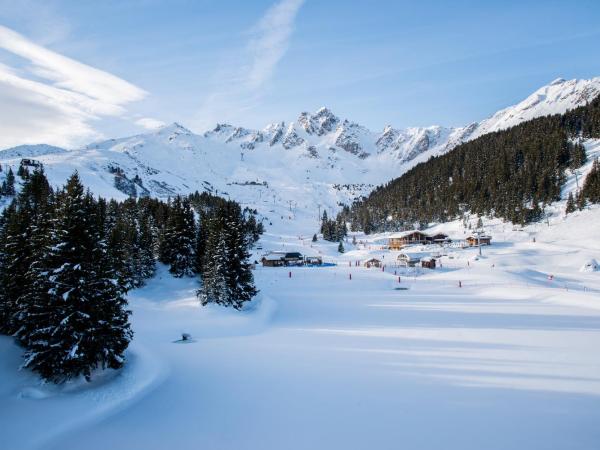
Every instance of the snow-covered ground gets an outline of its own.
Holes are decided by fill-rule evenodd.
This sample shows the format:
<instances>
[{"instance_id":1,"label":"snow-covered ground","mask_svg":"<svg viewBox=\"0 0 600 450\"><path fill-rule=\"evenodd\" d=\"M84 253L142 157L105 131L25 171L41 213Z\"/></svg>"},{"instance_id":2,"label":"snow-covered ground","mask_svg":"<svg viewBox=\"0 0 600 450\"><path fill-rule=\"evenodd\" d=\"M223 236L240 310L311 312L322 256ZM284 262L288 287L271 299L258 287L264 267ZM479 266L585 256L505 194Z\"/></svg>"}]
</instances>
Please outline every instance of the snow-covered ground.
<instances>
[{"instance_id":1,"label":"snow-covered ground","mask_svg":"<svg viewBox=\"0 0 600 450\"><path fill-rule=\"evenodd\" d=\"M496 221L483 221L494 241L479 258L477 249L447 249L436 271L394 268L393 255L375 245L385 236L372 236L364 249L354 249L350 242L344 255L336 254L336 244L310 242L310 233L266 234L262 240L263 251L282 248L297 249L306 254L319 253L338 265L324 268L256 268L255 275L261 294L245 312L201 307L195 297L196 281L173 279L163 267L147 286L129 294L135 336L126 368L120 373L105 374L88 386L77 382L61 388L42 386L28 372L17 372L20 353L8 337L0 340L0 414L3 448L18 449L142 448L287 449L598 449L600 437L600 272L580 272L587 259L600 259L600 207L588 210L521 229ZM353 266L353 262L372 256L385 257L386 271ZM434 227L458 239L467 232L459 222ZM192 334L193 343L176 343L183 332Z\"/></svg>"}]
</instances>

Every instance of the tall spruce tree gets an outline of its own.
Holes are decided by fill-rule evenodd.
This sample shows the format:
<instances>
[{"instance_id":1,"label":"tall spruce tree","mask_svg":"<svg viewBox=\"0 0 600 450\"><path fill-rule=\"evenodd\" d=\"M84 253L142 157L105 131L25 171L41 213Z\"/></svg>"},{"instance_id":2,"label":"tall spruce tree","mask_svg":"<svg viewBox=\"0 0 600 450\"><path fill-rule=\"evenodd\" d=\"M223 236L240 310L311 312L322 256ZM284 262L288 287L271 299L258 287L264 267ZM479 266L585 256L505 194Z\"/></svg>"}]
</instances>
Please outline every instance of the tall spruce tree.
<instances>
[{"instance_id":1,"label":"tall spruce tree","mask_svg":"<svg viewBox=\"0 0 600 450\"><path fill-rule=\"evenodd\" d=\"M565 214L567 215L575 211L576 210L576 206L574 198L572 193L570 192L566 203Z\"/></svg>"},{"instance_id":2,"label":"tall spruce tree","mask_svg":"<svg viewBox=\"0 0 600 450\"><path fill-rule=\"evenodd\" d=\"M93 370L98 367L120 368L124 360L123 354L132 336L122 287L115 281L117 277L97 220L97 203L90 194L85 193L76 172L68 181L63 191L59 195L53 225L48 237L48 246L32 276L32 282L38 285L35 314L30 315L37 320L26 320L23 324L22 341L26 348L24 366L36 371L45 379L60 382L82 375L89 380Z\"/></svg>"},{"instance_id":3,"label":"tall spruce tree","mask_svg":"<svg viewBox=\"0 0 600 450\"><path fill-rule=\"evenodd\" d=\"M177 277L189 276L193 275L196 261L195 256L195 222L194 213L191 207L190 201L177 196L172 203L167 223L163 237L161 261L170 265L170 272Z\"/></svg>"},{"instance_id":4,"label":"tall spruce tree","mask_svg":"<svg viewBox=\"0 0 600 450\"><path fill-rule=\"evenodd\" d=\"M7 334L14 334L20 327L19 319L20 311L25 307L24 302L21 298L28 285L27 273L31 266L36 260L42 244L39 237L40 233L40 228L44 229L48 227L47 218L51 193L51 188L42 170L37 170L26 179L18 196L6 211L2 233L3 263L0 266L0 285L2 292L0 296L0 331Z\"/></svg>"},{"instance_id":5,"label":"tall spruce tree","mask_svg":"<svg viewBox=\"0 0 600 450\"><path fill-rule=\"evenodd\" d=\"M241 309L244 303L251 300L258 292L254 286L253 277L248 259L249 255L248 249L249 245L245 230L245 225L238 205L231 202L213 211L211 218L203 221L203 225L206 229L207 237L205 246L201 288L198 292L198 296L203 305L214 303L225 306L231 306L237 309Z\"/></svg>"}]
</instances>

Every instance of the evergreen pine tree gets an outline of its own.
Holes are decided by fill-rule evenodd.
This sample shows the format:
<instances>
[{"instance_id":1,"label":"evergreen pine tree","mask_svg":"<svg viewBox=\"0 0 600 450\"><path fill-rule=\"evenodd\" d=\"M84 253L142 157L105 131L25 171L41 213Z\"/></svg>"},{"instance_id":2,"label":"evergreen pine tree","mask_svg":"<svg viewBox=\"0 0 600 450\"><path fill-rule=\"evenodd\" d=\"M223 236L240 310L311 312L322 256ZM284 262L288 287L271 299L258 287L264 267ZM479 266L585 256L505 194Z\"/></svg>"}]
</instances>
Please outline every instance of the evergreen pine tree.
<instances>
[{"instance_id":1,"label":"evergreen pine tree","mask_svg":"<svg viewBox=\"0 0 600 450\"><path fill-rule=\"evenodd\" d=\"M196 265L195 250L195 238L196 231L194 215L191 205L188 199L183 199L177 195L172 204L170 212L163 238L164 242L162 248L161 261L170 265L170 271L175 277L192 276Z\"/></svg>"},{"instance_id":2,"label":"evergreen pine tree","mask_svg":"<svg viewBox=\"0 0 600 450\"><path fill-rule=\"evenodd\" d=\"M44 226L40 218L45 216L48 212L48 206L51 190L43 171L38 170L26 180L20 193L11 206L7 209L2 232L3 262L0 268L0 285L2 292L0 296L0 331L9 334L15 333L21 326L19 319L20 309L24 308L24 303L20 299L28 285L28 281L26 275L32 263L36 261L38 249L41 244L37 238L37 229Z\"/></svg>"},{"instance_id":3,"label":"evergreen pine tree","mask_svg":"<svg viewBox=\"0 0 600 450\"><path fill-rule=\"evenodd\" d=\"M337 249L339 253L344 253L345 251L343 244L344 243L340 240L339 242L338 249Z\"/></svg>"},{"instance_id":4,"label":"evergreen pine tree","mask_svg":"<svg viewBox=\"0 0 600 450\"><path fill-rule=\"evenodd\" d=\"M35 324L28 320L23 324L28 330L21 335L21 341L26 347L24 366L36 371L45 379L60 382L82 375L89 380L94 369L98 367L120 368L123 363L123 352L127 347L132 335L128 321L128 314L122 288L115 281L116 275L97 221L97 204L90 194L85 194L76 172L68 181L64 191L60 194L46 252L41 259L33 277L33 283L38 284L37 292L44 295L36 300Z\"/></svg>"},{"instance_id":5,"label":"evergreen pine tree","mask_svg":"<svg viewBox=\"0 0 600 450\"><path fill-rule=\"evenodd\" d=\"M15 176L10 165L5 179L2 185L1 194L7 196L13 196L16 194L15 187Z\"/></svg>"},{"instance_id":6,"label":"evergreen pine tree","mask_svg":"<svg viewBox=\"0 0 600 450\"><path fill-rule=\"evenodd\" d=\"M312 238L312 242L316 242L318 241L317 234L315 233Z\"/></svg>"},{"instance_id":7,"label":"evergreen pine tree","mask_svg":"<svg viewBox=\"0 0 600 450\"><path fill-rule=\"evenodd\" d=\"M210 231L206 250L211 256L208 262L204 265L205 269L202 275L201 287L197 293L202 305L213 303L223 306L229 306L231 294L227 286L228 272L227 262L229 251L225 237L221 230L217 228L215 223L211 223L212 226Z\"/></svg>"},{"instance_id":8,"label":"evergreen pine tree","mask_svg":"<svg viewBox=\"0 0 600 450\"><path fill-rule=\"evenodd\" d=\"M572 193L569 193L569 195L566 204L565 214L567 215L575 211L576 209L575 201L573 196Z\"/></svg>"},{"instance_id":9,"label":"evergreen pine tree","mask_svg":"<svg viewBox=\"0 0 600 450\"><path fill-rule=\"evenodd\" d=\"M586 207L587 204L585 196L584 196L582 191L579 191L576 196L576 201L577 209L581 211L582 210Z\"/></svg>"},{"instance_id":10,"label":"evergreen pine tree","mask_svg":"<svg viewBox=\"0 0 600 450\"><path fill-rule=\"evenodd\" d=\"M17 300L23 281L21 275L25 269L23 261L23 251L25 247L25 242L19 237L23 235L23 225L20 221L18 215L16 202L14 200L9 206L2 211L2 215L0 219L0 333L5 334L12 334L16 329L14 318L16 312Z\"/></svg>"},{"instance_id":11,"label":"evergreen pine tree","mask_svg":"<svg viewBox=\"0 0 600 450\"><path fill-rule=\"evenodd\" d=\"M136 274L135 287L139 287L143 285L145 280L151 278L154 274L156 270L156 265L154 251L155 246L154 244L155 236L152 218L148 213L143 211L139 219L139 232L137 236L137 249L136 253L138 258L138 271Z\"/></svg>"}]
</instances>

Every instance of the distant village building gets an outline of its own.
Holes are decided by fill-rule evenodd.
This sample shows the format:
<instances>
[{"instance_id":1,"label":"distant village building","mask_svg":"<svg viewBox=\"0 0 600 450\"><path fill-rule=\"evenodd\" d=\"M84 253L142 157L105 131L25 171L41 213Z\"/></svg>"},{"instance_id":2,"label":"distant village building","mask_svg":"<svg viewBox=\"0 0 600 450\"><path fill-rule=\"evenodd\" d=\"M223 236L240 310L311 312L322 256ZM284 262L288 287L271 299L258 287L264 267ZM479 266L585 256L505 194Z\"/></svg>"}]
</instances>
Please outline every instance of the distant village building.
<instances>
[{"instance_id":1,"label":"distant village building","mask_svg":"<svg viewBox=\"0 0 600 450\"><path fill-rule=\"evenodd\" d=\"M388 245L390 250L400 250L408 245L417 244L425 244L429 242L428 240L429 236L421 231L416 230L412 230L394 234L389 237Z\"/></svg>"},{"instance_id":2,"label":"distant village building","mask_svg":"<svg viewBox=\"0 0 600 450\"><path fill-rule=\"evenodd\" d=\"M292 265L303 265L304 263L304 259L302 254L298 252L287 252L284 257L285 265L289 266Z\"/></svg>"},{"instance_id":3,"label":"distant village building","mask_svg":"<svg viewBox=\"0 0 600 450\"><path fill-rule=\"evenodd\" d=\"M473 247L473 246L484 245L491 245L491 236L487 235L471 235L466 238L467 245Z\"/></svg>"},{"instance_id":4,"label":"distant village building","mask_svg":"<svg viewBox=\"0 0 600 450\"><path fill-rule=\"evenodd\" d=\"M434 243L441 244L450 243L451 241L447 235L443 233L437 233L433 235L429 235L421 231L414 230L397 233L390 236L388 242L388 246L390 250L400 250L409 245L418 244L430 244Z\"/></svg>"},{"instance_id":5,"label":"distant village building","mask_svg":"<svg viewBox=\"0 0 600 450\"><path fill-rule=\"evenodd\" d=\"M284 262L285 252L272 252L263 256L261 260L264 267L278 267L285 266L285 260Z\"/></svg>"},{"instance_id":6,"label":"distant village building","mask_svg":"<svg viewBox=\"0 0 600 450\"><path fill-rule=\"evenodd\" d=\"M432 243L440 244L444 244L451 243L452 241L449 237L449 236L443 233L438 233L429 237Z\"/></svg>"},{"instance_id":7,"label":"distant village building","mask_svg":"<svg viewBox=\"0 0 600 450\"><path fill-rule=\"evenodd\" d=\"M382 262L379 259L375 258L369 258L363 262L364 267L369 268L374 267L379 268L382 266Z\"/></svg>"},{"instance_id":8,"label":"distant village building","mask_svg":"<svg viewBox=\"0 0 600 450\"><path fill-rule=\"evenodd\" d=\"M273 251L275 252L270 252L263 256L261 260L263 266L268 267L295 266L303 265L305 260L302 254L298 252L293 252Z\"/></svg>"},{"instance_id":9,"label":"distant village building","mask_svg":"<svg viewBox=\"0 0 600 450\"><path fill-rule=\"evenodd\" d=\"M306 265L321 265L323 264L323 260L321 256L306 256L304 259Z\"/></svg>"},{"instance_id":10,"label":"distant village building","mask_svg":"<svg viewBox=\"0 0 600 450\"><path fill-rule=\"evenodd\" d=\"M422 259L430 256L430 254L422 252L406 252L398 254L397 261L398 265L406 267L414 267L419 264Z\"/></svg>"}]
</instances>

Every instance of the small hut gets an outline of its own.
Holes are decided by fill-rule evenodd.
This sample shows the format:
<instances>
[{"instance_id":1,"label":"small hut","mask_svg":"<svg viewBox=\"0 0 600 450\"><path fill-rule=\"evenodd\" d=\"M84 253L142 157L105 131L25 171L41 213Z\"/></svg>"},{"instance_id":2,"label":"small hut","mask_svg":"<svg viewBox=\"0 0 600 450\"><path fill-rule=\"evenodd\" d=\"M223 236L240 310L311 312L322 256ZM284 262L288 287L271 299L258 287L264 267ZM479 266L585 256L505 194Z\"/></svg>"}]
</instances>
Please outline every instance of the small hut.
<instances>
[{"instance_id":1,"label":"small hut","mask_svg":"<svg viewBox=\"0 0 600 450\"><path fill-rule=\"evenodd\" d=\"M285 266L285 252L272 252L267 254L262 257L261 261L264 267L278 267Z\"/></svg>"},{"instance_id":2,"label":"small hut","mask_svg":"<svg viewBox=\"0 0 600 450\"><path fill-rule=\"evenodd\" d=\"M432 243L439 244L447 244L452 242L448 235L447 235L443 233L437 233L437 234L430 236L429 239Z\"/></svg>"},{"instance_id":3,"label":"small hut","mask_svg":"<svg viewBox=\"0 0 600 450\"><path fill-rule=\"evenodd\" d=\"M400 266L409 267L414 267L419 264L422 258L429 257L430 255L429 253L411 252L412 253L406 252L398 254L397 261Z\"/></svg>"},{"instance_id":4,"label":"small hut","mask_svg":"<svg viewBox=\"0 0 600 450\"><path fill-rule=\"evenodd\" d=\"M304 261L306 265L321 265L323 264L323 260L321 256L305 256Z\"/></svg>"},{"instance_id":5,"label":"small hut","mask_svg":"<svg viewBox=\"0 0 600 450\"><path fill-rule=\"evenodd\" d=\"M287 266L294 266L303 265L304 263L304 259L302 254L298 252L286 252L284 255L284 259L286 267Z\"/></svg>"},{"instance_id":6,"label":"small hut","mask_svg":"<svg viewBox=\"0 0 600 450\"><path fill-rule=\"evenodd\" d=\"M388 244L390 250L400 250L406 246L413 244L426 244L430 242L428 235L420 231L416 230L411 230L403 232L394 234L389 237Z\"/></svg>"},{"instance_id":7,"label":"small hut","mask_svg":"<svg viewBox=\"0 0 600 450\"><path fill-rule=\"evenodd\" d=\"M373 257L368 259L363 262L364 267L369 268L374 267L379 268L382 266L382 262L380 260Z\"/></svg>"},{"instance_id":8,"label":"small hut","mask_svg":"<svg viewBox=\"0 0 600 450\"><path fill-rule=\"evenodd\" d=\"M432 257L426 257L421 259L421 264L422 268L433 269L437 268L436 267L436 259Z\"/></svg>"},{"instance_id":9,"label":"small hut","mask_svg":"<svg viewBox=\"0 0 600 450\"><path fill-rule=\"evenodd\" d=\"M480 245L491 245L491 236L487 235L471 235L466 238L466 240L467 244L471 247L477 246Z\"/></svg>"}]
</instances>

